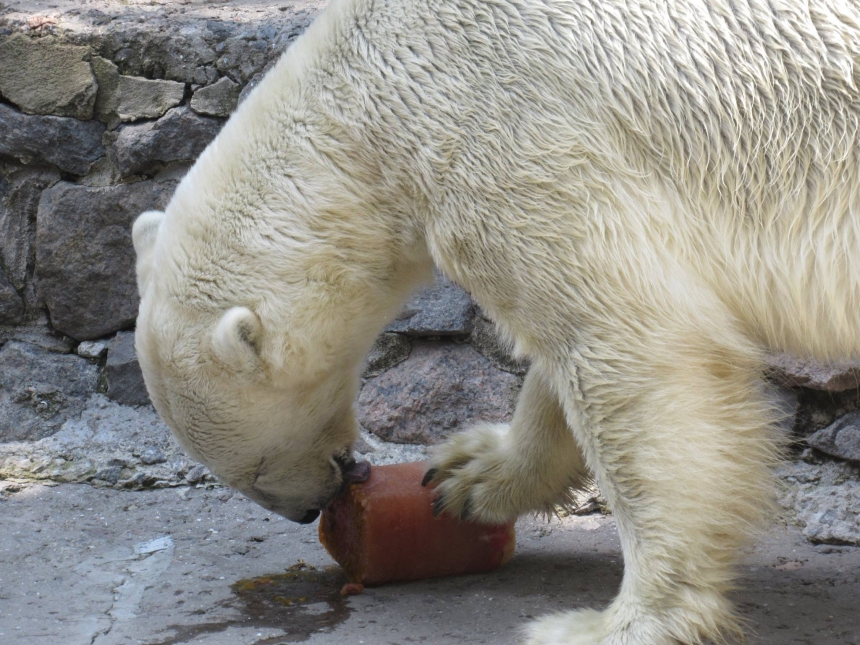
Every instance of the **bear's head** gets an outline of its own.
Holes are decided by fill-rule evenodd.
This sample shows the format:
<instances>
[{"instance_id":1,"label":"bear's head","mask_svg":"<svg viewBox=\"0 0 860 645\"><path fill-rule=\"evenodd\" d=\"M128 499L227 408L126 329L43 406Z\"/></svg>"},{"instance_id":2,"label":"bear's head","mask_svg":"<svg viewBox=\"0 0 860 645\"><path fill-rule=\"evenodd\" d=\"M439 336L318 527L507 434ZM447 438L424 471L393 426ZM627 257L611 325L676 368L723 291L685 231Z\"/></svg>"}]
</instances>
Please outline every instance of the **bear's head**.
<instances>
[{"instance_id":1,"label":"bear's head","mask_svg":"<svg viewBox=\"0 0 860 645\"><path fill-rule=\"evenodd\" d=\"M183 447L224 482L266 508L296 522L310 523L349 481L360 480L364 469L352 458L352 447L358 432L352 406L358 372L322 353L328 343L307 336L322 325L309 325L304 336L285 337L279 315L247 294L246 304L240 289L227 298L212 295L218 278L197 267L187 237L178 242L168 231L164 212L142 213L133 226L133 240L137 258L137 275L141 301L136 334L136 349L152 403ZM188 283L194 282L196 296L190 299Z\"/></svg>"}]
</instances>

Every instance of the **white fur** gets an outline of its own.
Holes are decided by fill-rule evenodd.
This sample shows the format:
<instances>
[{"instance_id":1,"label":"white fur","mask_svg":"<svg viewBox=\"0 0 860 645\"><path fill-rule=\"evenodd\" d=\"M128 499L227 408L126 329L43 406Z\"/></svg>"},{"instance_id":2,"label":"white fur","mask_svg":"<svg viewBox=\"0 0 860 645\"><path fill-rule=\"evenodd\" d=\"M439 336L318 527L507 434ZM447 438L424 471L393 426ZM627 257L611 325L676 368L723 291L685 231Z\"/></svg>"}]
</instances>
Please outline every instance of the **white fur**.
<instances>
[{"instance_id":1,"label":"white fur","mask_svg":"<svg viewBox=\"0 0 860 645\"><path fill-rule=\"evenodd\" d=\"M132 228L132 238L137 257L136 268L139 292L143 293L144 286L149 280L150 270L152 266L151 251L155 243L155 236L157 235L164 217L164 213L157 211L146 211L137 217Z\"/></svg>"},{"instance_id":2,"label":"white fur","mask_svg":"<svg viewBox=\"0 0 860 645\"><path fill-rule=\"evenodd\" d=\"M552 507L593 472L616 513L626 561L621 593L607 610L550 617L530 627L530 644L672 645L730 636L738 630L724 593L731 586L734 555L771 503L769 465L779 452L760 378L763 348L824 358L860 354L860 6L848 0L479 0L335 0L251 94L180 185L156 234L136 239L142 299L137 338L142 365L154 403L182 442L226 481L293 519L330 498L341 482L332 456L347 450L356 435L352 410L359 364L375 336L435 264L474 295L519 354L531 358L533 366L510 430L479 426L438 449L433 461L440 498L447 511L489 521ZM221 341L243 337L224 314L236 307L257 326L250 346ZM253 360L224 361L224 348L255 351Z\"/></svg>"}]
</instances>

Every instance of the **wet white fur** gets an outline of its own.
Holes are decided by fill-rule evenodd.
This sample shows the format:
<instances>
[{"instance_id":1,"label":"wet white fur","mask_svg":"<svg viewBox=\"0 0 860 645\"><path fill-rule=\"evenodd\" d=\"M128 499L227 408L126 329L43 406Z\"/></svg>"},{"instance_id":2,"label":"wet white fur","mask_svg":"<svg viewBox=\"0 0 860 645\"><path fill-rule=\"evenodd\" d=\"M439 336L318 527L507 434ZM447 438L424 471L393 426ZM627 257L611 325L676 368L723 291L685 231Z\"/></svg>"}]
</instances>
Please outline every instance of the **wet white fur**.
<instances>
[{"instance_id":1,"label":"wet white fur","mask_svg":"<svg viewBox=\"0 0 860 645\"><path fill-rule=\"evenodd\" d=\"M181 184L163 219L148 214L136 232L142 299L137 345L153 401L183 443L227 481L244 490L264 490L263 502L294 518L338 485L329 455L354 440L353 400L359 363L379 330L435 264L470 291L532 368L511 428L477 427L437 450L438 489L450 511L492 521L552 506L592 471L618 517L626 570L620 594L606 611L562 614L534 622L527 638L533 645L671 645L733 635L737 627L724 593L731 586L734 554L771 503L769 466L777 451L760 379L762 350L787 350L821 359L860 351L860 90L860 5L850 0L375 0L335 0L244 103Z\"/></svg>"}]
</instances>

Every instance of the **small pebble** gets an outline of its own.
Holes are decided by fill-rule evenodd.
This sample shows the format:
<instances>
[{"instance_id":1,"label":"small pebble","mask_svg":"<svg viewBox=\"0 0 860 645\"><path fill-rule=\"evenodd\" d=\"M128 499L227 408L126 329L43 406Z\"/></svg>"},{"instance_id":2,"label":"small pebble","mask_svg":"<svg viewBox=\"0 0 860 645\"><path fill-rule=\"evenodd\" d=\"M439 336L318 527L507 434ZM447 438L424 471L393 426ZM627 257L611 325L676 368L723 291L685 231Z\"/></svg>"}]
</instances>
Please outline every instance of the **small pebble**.
<instances>
[{"instance_id":1,"label":"small pebble","mask_svg":"<svg viewBox=\"0 0 860 645\"><path fill-rule=\"evenodd\" d=\"M77 351L78 355L87 358L98 358L106 352L108 347L107 343L100 341L84 341L79 344Z\"/></svg>"},{"instance_id":2,"label":"small pebble","mask_svg":"<svg viewBox=\"0 0 860 645\"><path fill-rule=\"evenodd\" d=\"M140 455L140 460L145 464L149 465L161 463L165 463L166 459L162 452L156 446L148 446Z\"/></svg>"}]
</instances>

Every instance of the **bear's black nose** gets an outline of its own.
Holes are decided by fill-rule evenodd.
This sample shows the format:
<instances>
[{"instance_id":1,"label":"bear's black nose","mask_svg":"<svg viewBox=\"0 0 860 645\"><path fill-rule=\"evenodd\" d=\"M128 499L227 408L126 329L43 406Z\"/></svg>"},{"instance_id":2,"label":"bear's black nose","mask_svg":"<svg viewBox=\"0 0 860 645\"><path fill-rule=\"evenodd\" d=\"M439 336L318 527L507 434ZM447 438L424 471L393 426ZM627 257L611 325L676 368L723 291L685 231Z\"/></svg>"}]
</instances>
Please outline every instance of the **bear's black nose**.
<instances>
[{"instance_id":1,"label":"bear's black nose","mask_svg":"<svg viewBox=\"0 0 860 645\"><path fill-rule=\"evenodd\" d=\"M306 513L302 519L297 522L303 524L308 524L313 522L320 515L320 511L317 509L311 509Z\"/></svg>"}]
</instances>

